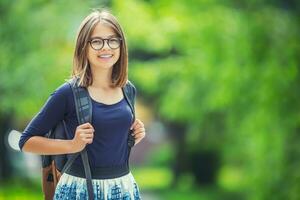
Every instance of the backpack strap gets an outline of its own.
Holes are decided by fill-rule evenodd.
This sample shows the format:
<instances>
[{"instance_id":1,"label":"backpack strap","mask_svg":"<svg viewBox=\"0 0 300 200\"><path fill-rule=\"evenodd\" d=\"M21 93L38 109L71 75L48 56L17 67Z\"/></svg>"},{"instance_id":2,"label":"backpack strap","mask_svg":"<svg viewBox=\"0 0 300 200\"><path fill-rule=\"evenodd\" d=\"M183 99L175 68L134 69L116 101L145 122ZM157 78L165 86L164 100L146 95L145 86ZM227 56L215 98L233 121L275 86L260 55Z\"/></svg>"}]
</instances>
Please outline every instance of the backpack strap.
<instances>
[{"instance_id":1,"label":"backpack strap","mask_svg":"<svg viewBox=\"0 0 300 200\"><path fill-rule=\"evenodd\" d=\"M135 120L135 106L136 90L135 86L128 80L126 84L122 89L124 95L126 100L128 103L132 112L133 116L133 123ZM134 131L130 129L128 137L128 141L127 141L129 149L128 148L127 161L127 165L129 169L129 159L131 151L131 148L134 146L135 142L135 138L130 134Z\"/></svg>"},{"instance_id":2,"label":"backpack strap","mask_svg":"<svg viewBox=\"0 0 300 200\"><path fill-rule=\"evenodd\" d=\"M135 120L135 103L136 93L136 89L134 85L128 80L126 84L122 89L123 89L123 93L125 94L126 100L128 100L128 102L130 106Z\"/></svg>"},{"instance_id":3,"label":"backpack strap","mask_svg":"<svg viewBox=\"0 0 300 200\"><path fill-rule=\"evenodd\" d=\"M92 104L87 90L83 87L79 87L78 82L79 78L74 78L68 81L68 82L71 86L74 98L77 117L78 123L81 124L88 122L92 123ZM81 152L76 153L71 156L66 163L62 171L62 173L69 169L70 167L80 153L82 160L83 164L87 183L87 185L89 200L93 200L94 198L94 194L93 190L92 181L91 171L90 167L87 152L85 147Z\"/></svg>"},{"instance_id":4,"label":"backpack strap","mask_svg":"<svg viewBox=\"0 0 300 200\"><path fill-rule=\"evenodd\" d=\"M87 91L86 88L80 87L78 85L78 79L72 79L68 81L71 86L74 97L75 104L78 123L81 124L92 121L92 109L91 100ZM71 155L62 169L62 173L69 169L77 157L81 155L84 167L86 177L88 192L89 200L94 199L94 195L93 190L91 172L87 153L86 148L79 152ZM126 84L122 89L125 98L129 105L133 115L133 121L135 121L135 107L136 89L134 85L128 80ZM129 152L128 153L128 161L130 155L131 147L134 146L135 139L131 134L132 131L130 131L128 139Z\"/></svg>"}]
</instances>

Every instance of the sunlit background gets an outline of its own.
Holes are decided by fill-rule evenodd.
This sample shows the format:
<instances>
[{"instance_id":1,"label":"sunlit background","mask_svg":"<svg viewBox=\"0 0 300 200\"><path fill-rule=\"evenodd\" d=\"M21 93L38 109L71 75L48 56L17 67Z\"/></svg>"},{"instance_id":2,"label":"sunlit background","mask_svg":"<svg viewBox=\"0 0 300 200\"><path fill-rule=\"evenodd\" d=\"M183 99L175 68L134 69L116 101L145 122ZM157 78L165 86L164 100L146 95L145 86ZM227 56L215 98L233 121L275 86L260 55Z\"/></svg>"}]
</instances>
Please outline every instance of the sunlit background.
<instances>
[{"instance_id":1,"label":"sunlit background","mask_svg":"<svg viewBox=\"0 0 300 200\"><path fill-rule=\"evenodd\" d=\"M112 10L119 20L124 30L129 50L129 79L137 86L137 116L145 123L147 137L133 149L131 160L132 173L138 183L144 200L300 200L300 81L299 77L300 61L300 3L296 0L250 0L244 1L230 0L141 0L85 1L81 0L0 0L0 200L42 199L40 156L20 152L17 145L19 136L31 119L39 110L51 93L70 75L76 32L83 18L94 8L106 7Z\"/></svg>"}]
</instances>

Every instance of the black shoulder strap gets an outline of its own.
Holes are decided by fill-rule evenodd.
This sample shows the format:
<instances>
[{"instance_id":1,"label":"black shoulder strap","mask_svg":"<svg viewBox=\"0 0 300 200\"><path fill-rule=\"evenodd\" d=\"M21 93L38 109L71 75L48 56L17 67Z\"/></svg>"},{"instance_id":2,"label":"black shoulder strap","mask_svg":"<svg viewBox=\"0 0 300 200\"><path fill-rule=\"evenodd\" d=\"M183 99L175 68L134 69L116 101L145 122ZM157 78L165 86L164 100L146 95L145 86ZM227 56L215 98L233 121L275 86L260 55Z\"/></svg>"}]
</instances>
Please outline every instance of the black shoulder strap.
<instances>
[{"instance_id":1,"label":"black shoulder strap","mask_svg":"<svg viewBox=\"0 0 300 200\"><path fill-rule=\"evenodd\" d=\"M133 123L135 120L135 106L136 90L135 86L128 80L125 86L122 88L124 96L130 107L133 115ZM127 159L127 163L126 163L129 169L129 159L131 151L131 149L134 145L135 144L135 140L134 136L131 135L132 131L130 129L128 137L128 141L127 141L129 149L128 150Z\"/></svg>"},{"instance_id":2,"label":"black shoulder strap","mask_svg":"<svg viewBox=\"0 0 300 200\"><path fill-rule=\"evenodd\" d=\"M85 87L80 87L78 84L78 78L74 78L68 81L68 82L71 86L74 98L76 111L78 123L81 124L88 122L92 123L92 109L91 100L88 94L88 92ZM81 152L76 153L71 156L66 163L62 171L62 173L69 169L69 168L75 160L79 154L81 155L84 167L86 177L87 185L89 200L93 200L94 198L94 194L93 190L92 181L91 171L90 167L87 152L85 147Z\"/></svg>"},{"instance_id":3,"label":"black shoulder strap","mask_svg":"<svg viewBox=\"0 0 300 200\"><path fill-rule=\"evenodd\" d=\"M136 93L136 89L134 85L128 80L125 86L122 88L126 98L127 98L129 104L134 115L135 118L135 103Z\"/></svg>"}]
</instances>

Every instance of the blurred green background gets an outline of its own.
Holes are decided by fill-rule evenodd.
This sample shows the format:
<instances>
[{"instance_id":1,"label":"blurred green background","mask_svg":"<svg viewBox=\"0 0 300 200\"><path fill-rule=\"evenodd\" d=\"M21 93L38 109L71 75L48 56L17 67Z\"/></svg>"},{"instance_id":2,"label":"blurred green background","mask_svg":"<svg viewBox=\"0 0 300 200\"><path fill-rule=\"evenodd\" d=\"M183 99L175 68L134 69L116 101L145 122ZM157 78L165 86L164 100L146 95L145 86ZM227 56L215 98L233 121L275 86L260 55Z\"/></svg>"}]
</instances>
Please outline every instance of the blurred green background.
<instances>
[{"instance_id":1,"label":"blurred green background","mask_svg":"<svg viewBox=\"0 0 300 200\"><path fill-rule=\"evenodd\" d=\"M28 168L29 156L12 149L7 140L16 141L15 137L8 136L12 129L22 131L33 116L37 113L48 97L70 75L76 33L82 19L94 8L108 7L119 20L124 30L129 50L129 79L137 86L137 117L145 122L147 137L133 149L132 162L132 172L139 185L143 199L157 200L161 199L174 200L188 199L207 200L225 199L232 200L300 200L300 105L299 96L300 43L300 2L295 0L250 0L246 1L230 0L115 0L111 1L55 0L0 0L0 195L0 199L42 199L39 166L30 166L39 170L33 172Z\"/></svg>"}]
</instances>

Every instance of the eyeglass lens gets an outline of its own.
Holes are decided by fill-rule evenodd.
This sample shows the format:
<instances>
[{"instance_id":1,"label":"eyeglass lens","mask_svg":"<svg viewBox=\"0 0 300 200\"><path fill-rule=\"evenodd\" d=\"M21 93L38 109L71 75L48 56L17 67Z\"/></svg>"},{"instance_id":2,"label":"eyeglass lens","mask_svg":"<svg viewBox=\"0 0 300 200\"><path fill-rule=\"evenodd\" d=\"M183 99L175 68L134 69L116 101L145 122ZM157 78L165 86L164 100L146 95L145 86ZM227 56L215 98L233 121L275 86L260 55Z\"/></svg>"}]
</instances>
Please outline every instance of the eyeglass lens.
<instances>
[{"instance_id":1,"label":"eyeglass lens","mask_svg":"<svg viewBox=\"0 0 300 200\"><path fill-rule=\"evenodd\" d=\"M119 38L112 38L106 39L96 38L92 40L91 41L90 43L93 49L98 50L102 49L104 45L104 41L106 40L108 44L108 46L112 49L116 49L120 46L121 42L121 39Z\"/></svg>"}]
</instances>

